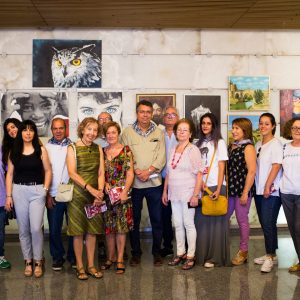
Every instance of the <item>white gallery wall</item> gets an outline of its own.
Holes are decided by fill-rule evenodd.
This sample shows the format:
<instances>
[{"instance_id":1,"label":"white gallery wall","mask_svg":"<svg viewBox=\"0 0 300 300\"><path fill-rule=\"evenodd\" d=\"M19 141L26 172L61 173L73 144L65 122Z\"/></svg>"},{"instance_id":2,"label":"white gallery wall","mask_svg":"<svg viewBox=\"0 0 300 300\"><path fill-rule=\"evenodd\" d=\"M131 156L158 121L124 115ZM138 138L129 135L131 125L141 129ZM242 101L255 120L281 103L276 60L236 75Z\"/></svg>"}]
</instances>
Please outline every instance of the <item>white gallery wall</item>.
<instances>
[{"instance_id":1,"label":"white gallery wall","mask_svg":"<svg viewBox=\"0 0 300 300\"><path fill-rule=\"evenodd\" d=\"M176 93L176 105L183 117L183 102L185 94L205 95L221 95L221 120L223 137L227 139L228 91L228 75L270 75L271 99L271 112L279 119L279 89L300 89L300 31L246 31L214 30L108 30L92 29L88 30L68 29L46 30L33 29L29 30L0 30L0 92L14 91L33 90L32 85L32 39L63 39L102 40L102 88L91 90L95 91L122 92L123 118L123 125L131 124L135 119L135 105L137 93ZM69 113L71 138L76 141L77 111L77 92L87 89L60 89L68 93L69 97ZM257 226L259 222L252 207L251 220L251 226ZM143 227L149 227L147 213L144 213ZM15 231L16 227L13 221L6 231ZM286 223L281 212L279 223ZM244 114L239 111L232 114Z\"/></svg>"}]
</instances>

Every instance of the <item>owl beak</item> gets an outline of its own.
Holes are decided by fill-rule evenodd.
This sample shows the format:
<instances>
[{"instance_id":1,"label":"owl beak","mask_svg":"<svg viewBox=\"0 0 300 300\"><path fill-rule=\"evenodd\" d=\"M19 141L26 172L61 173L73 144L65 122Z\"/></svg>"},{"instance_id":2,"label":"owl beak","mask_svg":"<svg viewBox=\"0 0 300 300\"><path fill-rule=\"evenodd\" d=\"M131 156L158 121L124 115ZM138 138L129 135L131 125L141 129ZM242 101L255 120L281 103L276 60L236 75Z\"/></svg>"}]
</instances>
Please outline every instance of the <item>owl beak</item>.
<instances>
[{"instance_id":1,"label":"owl beak","mask_svg":"<svg viewBox=\"0 0 300 300\"><path fill-rule=\"evenodd\" d=\"M66 67L64 67L63 70L63 76L66 77L67 73Z\"/></svg>"}]
</instances>

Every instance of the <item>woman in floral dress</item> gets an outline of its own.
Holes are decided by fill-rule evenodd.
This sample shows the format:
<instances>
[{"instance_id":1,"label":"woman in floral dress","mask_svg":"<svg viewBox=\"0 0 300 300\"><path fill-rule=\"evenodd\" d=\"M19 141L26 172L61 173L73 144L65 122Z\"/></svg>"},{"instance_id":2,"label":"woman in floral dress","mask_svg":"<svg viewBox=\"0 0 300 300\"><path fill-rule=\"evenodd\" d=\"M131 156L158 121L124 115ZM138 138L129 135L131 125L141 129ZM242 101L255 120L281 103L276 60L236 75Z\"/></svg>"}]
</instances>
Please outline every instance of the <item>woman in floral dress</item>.
<instances>
[{"instance_id":1,"label":"woman in floral dress","mask_svg":"<svg viewBox=\"0 0 300 300\"><path fill-rule=\"evenodd\" d=\"M132 154L128 146L125 146L119 143L119 135L121 131L120 126L115 122L108 122L104 128L104 132L108 146L104 148L105 168L105 191L106 193L105 198L107 206L107 211L103 214L106 238L108 254L108 259L101 269L109 269L116 260L117 267L116 274L123 274L125 271L125 266L123 261L123 257L126 240L126 233L133 229L132 204L128 196L134 178ZM120 202L118 204L112 205L108 194L115 188L122 188L119 198ZM116 256L115 249L117 249L117 254Z\"/></svg>"}]
</instances>

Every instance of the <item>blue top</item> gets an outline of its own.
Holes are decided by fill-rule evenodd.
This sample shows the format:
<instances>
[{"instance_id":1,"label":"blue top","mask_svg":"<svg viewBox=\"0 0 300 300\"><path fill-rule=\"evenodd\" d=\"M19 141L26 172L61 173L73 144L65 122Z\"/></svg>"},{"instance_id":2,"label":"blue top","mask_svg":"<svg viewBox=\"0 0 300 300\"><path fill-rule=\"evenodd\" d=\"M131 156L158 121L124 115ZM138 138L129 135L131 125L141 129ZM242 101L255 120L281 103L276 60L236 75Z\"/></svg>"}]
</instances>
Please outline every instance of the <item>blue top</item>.
<instances>
[{"instance_id":1,"label":"blue top","mask_svg":"<svg viewBox=\"0 0 300 300\"><path fill-rule=\"evenodd\" d=\"M167 166L169 160L171 149L175 147L177 145L178 141L177 141L174 133L173 132L170 138L165 128L163 130L165 137L166 155L166 164L161 173L163 178L167 177L166 176Z\"/></svg>"}]
</instances>

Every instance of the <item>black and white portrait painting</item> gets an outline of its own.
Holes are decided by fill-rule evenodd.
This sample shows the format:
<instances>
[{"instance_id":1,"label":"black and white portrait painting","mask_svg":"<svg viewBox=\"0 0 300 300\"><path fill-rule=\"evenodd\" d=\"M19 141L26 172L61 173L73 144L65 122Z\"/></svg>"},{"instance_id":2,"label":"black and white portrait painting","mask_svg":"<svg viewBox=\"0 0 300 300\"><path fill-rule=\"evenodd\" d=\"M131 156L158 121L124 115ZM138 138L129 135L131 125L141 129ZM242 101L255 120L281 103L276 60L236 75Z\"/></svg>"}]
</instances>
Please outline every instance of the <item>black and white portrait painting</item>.
<instances>
[{"instance_id":1,"label":"black and white portrait painting","mask_svg":"<svg viewBox=\"0 0 300 300\"><path fill-rule=\"evenodd\" d=\"M118 123L122 126L122 92L79 92L78 94L77 111L78 117L78 121L81 122L84 118L89 117L93 117L97 119L101 112L105 112L109 113L112 117L113 121Z\"/></svg>"},{"instance_id":2,"label":"black and white portrait painting","mask_svg":"<svg viewBox=\"0 0 300 300\"><path fill-rule=\"evenodd\" d=\"M184 114L185 118L192 120L196 128L196 139L199 135L200 127L200 119L202 115L209 112L214 114L218 119L220 124L220 108L221 98L220 96L208 95L185 95L184 102Z\"/></svg>"},{"instance_id":3,"label":"black and white portrait painting","mask_svg":"<svg viewBox=\"0 0 300 300\"><path fill-rule=\"evenodd\" d=\"M33 87L45 87L68 88L101 88L102 68L102 44L101 40L61 40L33 39Z\"/></svg>"},{"instance_id":4,"label":"black and white portrait painting","mask_svg":"<svg viewBox=\"0 0 300 300\"><path fill-rule=\"evenodd\" d=\"M46 137L51 136L51 122L53 118L60 117L66 120L67 128L69 123L68 114L68 103L67 94L64 92L57 92L42 90L39 91L9 92L2 97L1 108L1 116L2 124L8 118L16 118L21 121L30 119L35 122L38 130L38 135L41 137ZM68 127L67 132L68 134Z\"/></svg>"}]
</instances>

